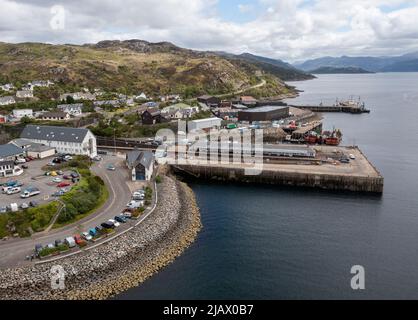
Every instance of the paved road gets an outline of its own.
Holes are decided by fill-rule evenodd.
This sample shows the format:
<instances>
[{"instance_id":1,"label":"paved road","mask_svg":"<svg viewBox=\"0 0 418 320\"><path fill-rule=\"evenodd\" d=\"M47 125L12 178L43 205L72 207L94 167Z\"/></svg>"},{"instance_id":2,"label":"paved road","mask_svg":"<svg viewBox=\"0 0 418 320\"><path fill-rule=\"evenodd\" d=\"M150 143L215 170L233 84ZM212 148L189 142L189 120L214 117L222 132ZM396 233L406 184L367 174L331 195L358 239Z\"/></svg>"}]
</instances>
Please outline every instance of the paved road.
<instances>
[{"instance_id":1,"label":"paved road","mask_svg":"<svg viewBox=\"0 0 418 320\"><path fill-rule=\"evenodd\" d=\"M57 239L62 239L80 232L79 227L81 224L85 231L96 226L122 212L131 198L131 192L127 184L128 178L128 171L124 167L124 163L123 159L109 156L104 158L102 162L96 164L92 167L92 171L103 179L109 190L109 198L102 208L93 214L81 220L76 223L57 230L52 230L47 234L37 234L27 239L12 239L0 242L0 269L9 267L20 266L28 264L24 257L33 253L34 246L39 243L44 245L53 242ZM110 171L106 170L107 165L111 163L117 167L116 171Z\"/></svg>"}]
</instances>

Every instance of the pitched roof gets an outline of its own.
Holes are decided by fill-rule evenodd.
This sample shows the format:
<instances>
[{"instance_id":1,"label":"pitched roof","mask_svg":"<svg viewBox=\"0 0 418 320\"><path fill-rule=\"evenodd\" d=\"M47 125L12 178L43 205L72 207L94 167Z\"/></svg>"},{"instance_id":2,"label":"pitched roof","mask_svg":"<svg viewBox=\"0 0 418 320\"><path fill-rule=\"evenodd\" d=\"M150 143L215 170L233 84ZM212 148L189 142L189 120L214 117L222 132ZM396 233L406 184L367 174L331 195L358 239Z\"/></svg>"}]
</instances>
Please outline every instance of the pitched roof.
<instances>
[{"instance_id":1,"label":"pitched roof","mask_svg":"<svg viewBox=\"0 0 418 320\"><path fill-rule=\"evenodd\" d=\"M146 168L150 168L152 164L154 161L154 156L152 152L148 151L141 151L137 149L136 149L128 153L127 153L126 161L127 160L128 167L132 168L137 167L139 163L140 164L144 166Z\"/></svg>"},{"instance_id":2,"label":"pitched roof","mask_svg":"<svg viewBox=\"0 0 418 320\"><path fill-rule=\"evenodd\" d=\"M81 143L84 139L89 131L88 129L81 128L61 127L49 126L45 126L27 125L21 134L21 138L43 140L55 141L72 142Z\"/></svg>"},{"instance_id":3,"label":"pitched roof","mask_svg":"<svg viewBox=\"0 0 418 320\"><path fill-rule=\"evenodd\" d=\"M47 112L42 115L43 118L65 118L67 115L67 113L59 111L55 112Z\"/></svg>"},{"instance_id":4,"label":"pitched roof","mask_svg":"<svg viewBox=\"0 0 418 320\"><path fill-rule=\"evenodd\" d=\"M156 108L150 108L148 109L144 112L148 112L151 116L156 116L161 114L161 110Z\"/></svg>"},{"instance_id":5,"label":"pitched roof","mask_svg":"<svg viewBox=\"0 0 418 320\"><path fill-rule=\"evenodd\" d=\"M18 139L13 140L8 144L12 144L20 148L22 148L26 146L29 146L33 144L33 142L27 139L18 138Z\"/></svg>"},{"instance_id":6,"label":"pitched roof","mask_svg":"<svg viewBox=\"0 0 418 320\"><path fill-rule=\"evenodd\" d=\"M6 144L4 145L0 145L0 157L6 157L18 155L23 153L22 149L12 144Z\"/></svg>"}]
</instances>

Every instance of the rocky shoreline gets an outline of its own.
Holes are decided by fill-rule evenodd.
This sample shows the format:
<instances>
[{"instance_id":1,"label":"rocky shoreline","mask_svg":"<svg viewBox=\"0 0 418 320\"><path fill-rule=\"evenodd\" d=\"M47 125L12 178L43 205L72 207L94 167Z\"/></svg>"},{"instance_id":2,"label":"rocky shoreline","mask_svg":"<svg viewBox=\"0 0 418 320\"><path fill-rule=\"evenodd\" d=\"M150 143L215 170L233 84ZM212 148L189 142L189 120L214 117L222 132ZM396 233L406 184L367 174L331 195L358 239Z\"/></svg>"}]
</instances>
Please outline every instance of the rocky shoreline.
<instances>
[{"instance_id":1,"label":"rocky shoreline","mask_svg":"<svg viewBox=\"0 0 418 320\"><path fill-rule=\"evenodd\" d=\"M193 192L187 185L169 176L164 176L162 183L158 185L158 204L155 210L143 223L121 236L99 247L75 256L62 259L58 261L23 268L9 269L0 272L0 299L28 299L41 300L74 299L80 300L93 299L107 299L140 284L164 267L173 262L188 247L194 242L201 228L200 215ZM65 269L65 290L51 290L51 266L60 265Z\"/></svg>"}]
</instances>

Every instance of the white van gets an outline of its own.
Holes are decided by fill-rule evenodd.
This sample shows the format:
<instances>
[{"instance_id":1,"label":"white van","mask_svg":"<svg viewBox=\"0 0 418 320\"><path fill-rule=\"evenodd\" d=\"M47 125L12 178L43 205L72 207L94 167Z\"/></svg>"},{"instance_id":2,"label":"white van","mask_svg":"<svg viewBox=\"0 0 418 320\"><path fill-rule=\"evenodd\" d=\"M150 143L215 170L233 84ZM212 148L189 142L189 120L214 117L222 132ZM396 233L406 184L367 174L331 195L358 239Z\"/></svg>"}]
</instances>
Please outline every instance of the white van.
<instances>
[{"instance_id":1,"label":"white van","mask_svg":"<svg viewBox=\"0 0 418 320\"><path fill-rule=\"evenodd\" d=\"M65 243L69 246L67 247L72 248L76 246L76 243L73 237L68 237L65 239Z\"/></svg>"}]
</instances>

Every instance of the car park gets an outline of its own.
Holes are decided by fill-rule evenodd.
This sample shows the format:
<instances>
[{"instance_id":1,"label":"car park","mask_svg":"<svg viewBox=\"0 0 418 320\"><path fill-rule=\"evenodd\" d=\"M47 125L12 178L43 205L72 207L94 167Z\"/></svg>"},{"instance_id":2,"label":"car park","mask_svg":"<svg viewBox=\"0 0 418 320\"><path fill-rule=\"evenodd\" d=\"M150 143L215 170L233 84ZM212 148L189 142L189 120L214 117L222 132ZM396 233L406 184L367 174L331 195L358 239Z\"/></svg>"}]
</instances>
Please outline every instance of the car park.
<instances>
[{"instance_id":1,"label":"car park","mask_svg":"<svg viewBox=\"0 0 418 320\"><path fill-rule=\"evenodd\" d=\"M81 236L87 241L91 241L92 240L92 236L87 232L83 232Z\"/></svg>"}]
</instances>

